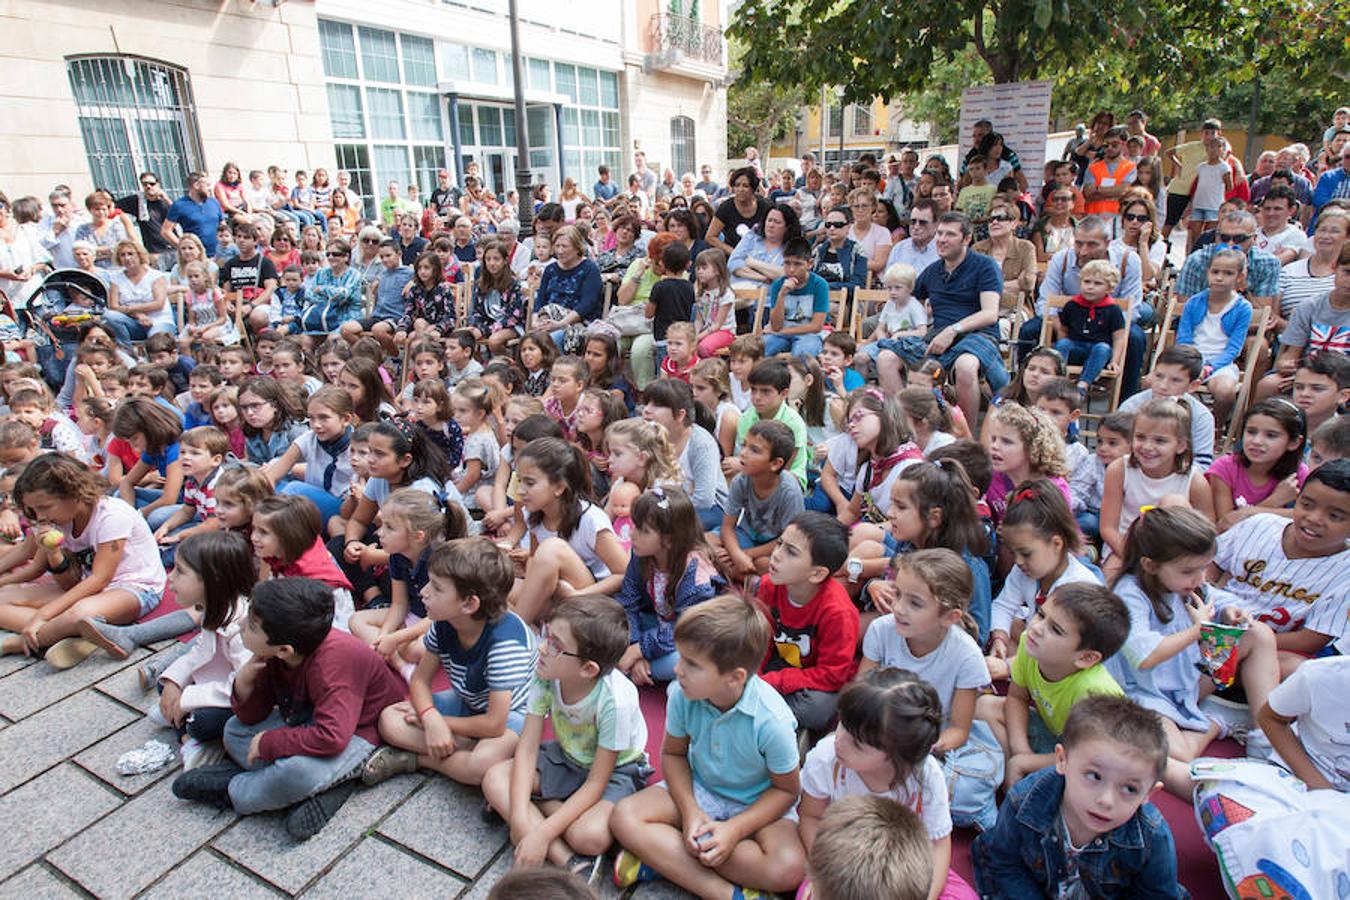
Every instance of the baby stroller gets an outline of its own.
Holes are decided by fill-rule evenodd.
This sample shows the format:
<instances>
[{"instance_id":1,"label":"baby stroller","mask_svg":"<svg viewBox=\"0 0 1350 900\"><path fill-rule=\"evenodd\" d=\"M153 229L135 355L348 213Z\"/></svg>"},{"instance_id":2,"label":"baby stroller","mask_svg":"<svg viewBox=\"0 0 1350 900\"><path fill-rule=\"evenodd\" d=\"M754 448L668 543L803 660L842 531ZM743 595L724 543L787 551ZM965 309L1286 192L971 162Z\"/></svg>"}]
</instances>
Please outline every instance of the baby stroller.
<instances>
[{"instance_id":1,"label":"baby stroller","mask_svg":"<svg viewBox=\"0 0 1350 900\"><path fill-rule=\"evenodd\" d=\"M51 272L39 281L35 279L25 286L17 303L10 304L6 298L6 311L10 313L27 339L32 341L36 349L37 361L48 383L58 386L64 381L69 357L76 350L81 325L99 321L107 307L108 292L103 282L96 276L78 269L59 269Z\"/></svg>"}]
</instances>

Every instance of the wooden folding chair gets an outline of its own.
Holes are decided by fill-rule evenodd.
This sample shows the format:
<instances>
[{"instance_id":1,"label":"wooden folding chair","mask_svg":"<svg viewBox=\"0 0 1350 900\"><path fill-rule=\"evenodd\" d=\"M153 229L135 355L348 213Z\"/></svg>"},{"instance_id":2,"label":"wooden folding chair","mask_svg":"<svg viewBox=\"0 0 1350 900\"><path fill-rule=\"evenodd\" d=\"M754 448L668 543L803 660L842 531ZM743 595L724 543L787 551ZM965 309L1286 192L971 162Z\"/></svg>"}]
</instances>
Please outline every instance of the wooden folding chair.
<instances>
[{"instance_id":1,"label":"wooden folding chair","mask_svg":"<svg viewBox=\"0 0 1350 900\"><path fill-rule=\"evenodd\" d=\"M863 323L865 319L883 306L889 299L889 291L885 289L868 289L863 288L854 290L850 328L850 333L857 343L863 342Z\"/></svg>"},{"instance_id":2,"label":"wooden folding chair","mask_svg":"<svg viewBox=\"0 0 1350 900\"><path fill-rule=\"evenodd\" d=\"M1156 365L1160 355L1175 340L1175 331L1172 326L1179 314L1181 306L1185 304L1175 294L1169 293L1163 315L1154 333L1153 342L1153 348L1148 369L1150 373Z\"/></svg>"},{"instance_id":3,"label":"wooden folding chair","mask_svg":"<svg viewBox=\"0 0 1350 900\"><path fill-rule=\"evenodd\" d=\"M1248 332L1248 338L1243 350L1242 376L1225 437L1227 446L1231 447L1235 445L1240 429L1240 425L1248 404L1262 345L1265 339L1265 330L1271 315L1271 309L1264 306L1255 311Z\"/></svg>"},{"instance_id":4,"label":"wooden folding chair","mask_svg":"<svg viewBox=\"0 0 1350 900\"><path fill-rule=\"evenodd\" d=\"M846 289L841 288L829 291L829 308L825 325L834 330L842 330L845 324L849 324L845 318L846 308L848 300L848 293Z\"/></svg>"},{"instance_id":5,"label":"wooden folding chair","mask_svg":"<svg viewBox=\"0 0 1350 900\"><path fill-rule=\"evenodd\" d=\"M762 327L762 315L767 289L763 285L753 287L739 287L732 289L736 299L735 310L741 310L753 307L753 315L751 332L758 334Z\"/></svg>"},{"instance_id":6,"label":"wooden folding chair","mask_svg":"<svg viewBox=\"0 0 1350 900\"><path fill-rule=\"evenodd\" d=\"M253 354L253 344L242 313L240 292L227 292L225 296L227 307L232 310L236 330L240 335L242 344ZM184 321L182 317L182 305L184 298L180 297L180 322Z\"/></svg>"},{"instance_id":7,"label":"wooden folding chair","mask_svg":"<svg viewBox=\"0 0 1350 900\"><path fill-rule=\"evenodd\" d=\"M1110 383L1108 414L1115 411L1119 404L1123 381L1124 355L1128 348L1128 335L1133 315L1129 297L1112 298L1124 316L1124 326L1127 336L1127 340L1118 358L1113 357L1108 365L1114 368L1114 372L1105 369L1098 377L1097 383L1107 379ZM1053 346L1053 311L1062 310L1073 298L1066 295L1053 295L1046 298L1039 341L1040 346ZM1091 414L1089 410L1094 383L1089 389L1082 412L1083 419L1100 419L1103 414ZM1065 370L1070 378L1082 374L1082 365L1068 365ZM1095 430L1084 429L1084 434L1094 434Z\"/></svg>"},{"instance_id":8,"label":"wooden folding chair","mask_svg":"<svg viewBox=\"0 0 1350 900\"><path fill-rule=\"evenodd\" d=\"M612 304L616 298L618 285L611 281L604 283L602 291L602 313L601 318L606 320Z\"/></svg>"}]
</instances>

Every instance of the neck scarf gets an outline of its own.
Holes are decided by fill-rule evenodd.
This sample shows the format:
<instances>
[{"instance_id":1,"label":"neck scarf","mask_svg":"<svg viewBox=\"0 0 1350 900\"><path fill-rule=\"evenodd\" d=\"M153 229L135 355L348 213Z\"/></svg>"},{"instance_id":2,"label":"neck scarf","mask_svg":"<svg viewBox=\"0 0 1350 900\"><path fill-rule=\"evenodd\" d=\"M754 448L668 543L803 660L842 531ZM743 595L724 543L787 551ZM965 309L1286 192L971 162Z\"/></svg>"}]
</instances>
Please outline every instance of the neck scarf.
<instances>
[{"instance_id":1,"label":"neck scarf","mask_svg":"<svg viewBox=\"0 0 1350 900\"><path fill-rule=\"evenodd\" d=\"M1081 293L1074 296L1070 301L1088 310L1089 316L1089 322L1095 321L1095 315L1097 311L1107 309L1116 304L1115 301L1108 295L1101 300L1095 303L1090 302Z\"/></svg>"},{"instance_id":2,"label":"neck scarf","mask_svg":"<svg viewBox=\"0 0 1350 900\"><path fill-rule=\"evenodd\" d=\"M352 427L347 427L340 436L329 441L317 441L319 448L330 456L330 460L323 473L322 486L325 491L331 491L332 484L340 455L349 448L351 436L353 432Z\"/></svg>"}]
</instances>

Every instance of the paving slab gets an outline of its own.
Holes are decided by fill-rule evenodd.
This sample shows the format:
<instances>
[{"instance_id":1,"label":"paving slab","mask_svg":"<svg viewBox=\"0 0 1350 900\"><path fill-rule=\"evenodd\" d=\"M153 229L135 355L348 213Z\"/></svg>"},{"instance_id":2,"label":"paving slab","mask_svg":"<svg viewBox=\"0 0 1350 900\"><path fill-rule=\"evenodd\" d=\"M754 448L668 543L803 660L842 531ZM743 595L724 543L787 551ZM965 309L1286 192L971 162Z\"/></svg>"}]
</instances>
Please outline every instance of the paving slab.
<instances>
[{"instance_id":1,"label":"paving slab","mask_svg":"<svg viewBox=\"0 0 1350 900\"><path fill-rule=\"evenodd\" d=\"M144 713L158 705L158 693L154 690L143 690L139 685L138 665L129 666L98 682L95 686L98 690ZM167 656L174 651L172 647L144 658L140 661Z\"/></svg>"},{"instance_id":2,"label":"paving slab","mask_svg":"<svg viewBox=\"0 0 1350 900\"><path fill-rule=\"evenodd\" d=\"M511 869L513 861L513 852L509 846L503 846L488 868L482 872L472 885L458 900L485 900L494 885Z\"/></svg>"},{"instance_id":3,"label":"paving slab","mask_svg":"<svg viewBox=\"0 0 1350 900\"><path fill-rule=\"evenodd\" d=\"M125 804L48 855L47 860L99 898L124 898L136 894L182 862L237 818L234 812L203 804L181 801L170 794L170 782L166 779Z\"/></svg>"},{"instance_id":4,"label":"paving slab","mask_svg":"<svg viewBox=\"0 0 1350 900\"><path fill-rule=\"evenodd\" d=\"M691 900L695 895L689 893L671 882L660 880L639 885L631 895L632 900ZM612 885L612 878L609 883Z\"/></svg>"},{"instance_id":5,"label":"paving slab","mask_svg":"<svg viewBox=\"0 0 1350 900\"><path fill-rule=\"evenodd\" d=\"M0 655L0 678L7 676L17 671L37 663L38 659L20 654ZM0 640L12 636L11 632L0 630Z\"/></svg>"},{"instance_id":6,"label":"paving slab","mask_svg":"<svg viewBox=\"0 0 1350 900\"><path fill-rule=\"evenodd\" d=\"M66 670L55 669L45 661L28 666L0 679L0 713L12 720L21 719L61 699L72 695L128 666L132 665L149 654L144 650L139 649L126 660L116 660L101 652L97 652L81 663Z\"/></svg>"},{"instance_id":7,"label":"paving slab","mask_svg":"<svg viewBox=\"0 0 1350 900\"><path fill-rule=\"evenodd\" d=\"M236 825L215 838L212 845L216 850L288 893L296 894L350 849L382 818L426 780L426 776L409 774L397 777L370 789L360 788L317 835L304 842L296 842L285 833L281 812L243 817ZM390 882L386 889L398 883Z\"/></svg>"},{"instance_id":8,"label":"paving slab","mask_svg":"<svg viewBox=\"0 0 1350 900\"><path fill-rule=\"evenodd\" d=\"M0 873L15 872L121 805L122 800L77 767L65 763L31 780L0 798L0 833L7 837L0 843ZM17 896L6 889L0 887L0 896Z\"/></svg>"},{"instance_id":9,"label":"paving slab","mask_svg":"<svg viewBox=\"0 0 1350 900\"><path fill-rule=\"evenodd\" d=\"M40 864L35 864L0 884L0 897L13 898L23 898L23 900L78 900L84 896Z\"/></svg>"},{"instance_id":10,"label":"paving slab","mask_svg":"<svg viewBox=\"0 0 1350 900\"><path fill-rule=\"evenodd\" d=\"M489 825L483 822L480 813L483 803L481 791L454 782L442 776L435 776L381 824L378 829L383 835L468 879L473 880L507 842L508 832L504 823Z\"/></svg>"},{"instance_id":11,"label":"paving slab","mask_svg":"<svg viewBox=\"0 0 1350 900\"><path fill-rule=\"evenodd\" d=\"M120 774L116 767L117 759L126 752L141 747L147 740L157 740L173 748L178 747L178 737L172 729L157 725L147 718L142 718L90 747L74 757L73 761L123 794L133 796L166 777L178 774L181 768L177 759L154 772L129 776Z\"/></svg>"},{"instance_id":12,"label":"paving slab","mask_svg":"<svg viewBox=\"0 0 1350 900\"><path fill-rule=\"evenodd\" d=\"M208 850L203 849L194 854L140 896L139 900L183 900L187 898L255 898L280 896L267 885Z\"/></svg>"},{"instance_id":13,"label":"paving slab","mask_svg":"<svg viewBox=\"0 0 1350 900\"><path fill-rule=\"evenodd\" d=\"M136 715L112 700L92 691L84 691L44 709L0 731L0 759L6 763L0 767L0 795L134 721Z\"/></svg>"},{"instance_id":14,"label":"paving slab","mask_svg":"<svg viewBox=\"0 0 1350 900\"><path fill-rule=\"evenodd\" d=\"M465 882L444 870L378 838L372 837L362 841L302 896L307 900L348 900L352 897L369 897L386 896L394 892L403 897L455 897L465 886Z\"/></svg>"}]
</instances>

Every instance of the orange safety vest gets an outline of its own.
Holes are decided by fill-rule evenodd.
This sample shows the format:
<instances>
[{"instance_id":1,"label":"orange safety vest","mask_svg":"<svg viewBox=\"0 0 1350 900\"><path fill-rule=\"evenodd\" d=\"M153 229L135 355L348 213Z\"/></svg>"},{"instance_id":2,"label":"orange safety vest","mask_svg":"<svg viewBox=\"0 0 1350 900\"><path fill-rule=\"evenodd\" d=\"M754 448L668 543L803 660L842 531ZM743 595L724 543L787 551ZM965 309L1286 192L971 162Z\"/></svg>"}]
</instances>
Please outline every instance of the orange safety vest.
<instances>
[{"instance_id":1,"label":"orange safety vest","mask_svg":"<svg viewBox=\"0 0 1350 900\"><path fill-rule=\"evenodd\" d=\"M1120 185L1135 168L1135 164L1121 156L1114 174L1108 170L1105 160L1097 160L1089 165L1088 171L1092 176L1095 183L1100 186L1106 179L1114 179L1114 185ZM1086 201L1085 210L1087 214L1099 214L1115 215L1119 213L1119 198L1101 198Z\"/></svg>"}]
</instances>

